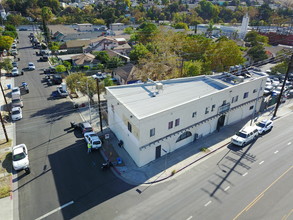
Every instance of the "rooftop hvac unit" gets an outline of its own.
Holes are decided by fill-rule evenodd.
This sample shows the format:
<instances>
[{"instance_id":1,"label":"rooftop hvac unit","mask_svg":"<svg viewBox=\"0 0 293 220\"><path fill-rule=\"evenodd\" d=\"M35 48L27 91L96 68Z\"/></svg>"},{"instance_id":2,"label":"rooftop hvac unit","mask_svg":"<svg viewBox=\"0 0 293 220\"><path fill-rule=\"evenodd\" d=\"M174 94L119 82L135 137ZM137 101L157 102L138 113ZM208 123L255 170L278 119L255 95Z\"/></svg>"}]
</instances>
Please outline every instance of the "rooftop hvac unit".
<instances>
[{"instance_id":1,"label":"rooftop hvac unit","mask_svg":"<svg viewBox=\"0 0 293 220\"><path fill-rule=\"evenodd\" d=\"M163 84L161 83L156 83L156 89L159 90L163 90Z\"/></svg>"}]
</instances>

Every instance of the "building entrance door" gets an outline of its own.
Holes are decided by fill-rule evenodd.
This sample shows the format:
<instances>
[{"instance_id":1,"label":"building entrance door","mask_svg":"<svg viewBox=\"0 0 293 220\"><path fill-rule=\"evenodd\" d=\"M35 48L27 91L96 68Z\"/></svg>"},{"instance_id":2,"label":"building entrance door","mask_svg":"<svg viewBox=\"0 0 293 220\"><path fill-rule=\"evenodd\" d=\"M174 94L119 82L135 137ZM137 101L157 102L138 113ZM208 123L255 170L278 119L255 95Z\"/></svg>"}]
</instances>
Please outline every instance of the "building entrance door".
<instances>
[{"instance_id":1,"label":"building entrance door","mask_svg":"<svg viewBox=\"0 0 293 220\"><path fill-rule=\"evenodd\" d=\"M161 157L161 145L160 145L156 147L156 159L160 157Z\"/></svg>"},{"instance_id":2,"label":"building entrance door","mask_svg":"<svg viewBox=\"0 0 293 220\"><path fill-rule=\"evenodd\" d=\"M224 125L225 119L225 115L221 115L218 120L217 127L218 132L223 125Z\"/></svg>"}]
</instances>

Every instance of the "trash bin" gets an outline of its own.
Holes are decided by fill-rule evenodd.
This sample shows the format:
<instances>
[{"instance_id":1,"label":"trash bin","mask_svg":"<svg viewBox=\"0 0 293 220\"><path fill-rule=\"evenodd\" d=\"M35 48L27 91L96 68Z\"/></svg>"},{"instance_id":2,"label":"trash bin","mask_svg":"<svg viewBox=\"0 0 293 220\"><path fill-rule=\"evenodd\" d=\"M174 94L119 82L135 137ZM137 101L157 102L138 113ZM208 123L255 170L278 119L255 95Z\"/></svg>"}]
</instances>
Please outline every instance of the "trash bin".
<instances>
[{"instance_id":1,"label":"trash bin","mask_svg":"<svg viewBox=\"0 0 293 220\"><path fill-rule=\"evenodd\" d=\"M11 89L11 84L7 84L7 88L10 89Z\"/></svg>"}]
</instances>

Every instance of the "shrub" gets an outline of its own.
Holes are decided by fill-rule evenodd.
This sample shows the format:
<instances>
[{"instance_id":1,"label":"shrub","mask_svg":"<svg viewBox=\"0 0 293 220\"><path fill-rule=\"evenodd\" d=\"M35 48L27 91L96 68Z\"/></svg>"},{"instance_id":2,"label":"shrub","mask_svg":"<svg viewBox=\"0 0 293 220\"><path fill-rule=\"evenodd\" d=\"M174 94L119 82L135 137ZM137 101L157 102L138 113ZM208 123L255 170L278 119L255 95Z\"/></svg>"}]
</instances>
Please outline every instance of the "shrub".
<instances>
[{"instance_id":1,"label":"shrub","mask_svg":"<svg viewBox=\"0 0 293 220\"><path fill-rule=\"evenodd\" d=\"M172 170L171 175L172 177L176 172L176 170Z\"/></svg>"}]
</instances>

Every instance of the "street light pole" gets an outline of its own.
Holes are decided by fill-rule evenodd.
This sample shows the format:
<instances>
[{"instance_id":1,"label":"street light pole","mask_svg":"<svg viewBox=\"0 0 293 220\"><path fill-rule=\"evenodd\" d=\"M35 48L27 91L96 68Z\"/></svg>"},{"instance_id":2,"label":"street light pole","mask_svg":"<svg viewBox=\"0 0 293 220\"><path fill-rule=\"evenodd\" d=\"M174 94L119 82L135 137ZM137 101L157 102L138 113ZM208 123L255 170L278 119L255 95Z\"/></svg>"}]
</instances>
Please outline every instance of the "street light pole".
<instances>
[{"instance_id":1,"label":"street light pole","mask_svg":"<svg viewBox=\"0 0 293 220\"><path fill-rule=\"evenodd\" d=\"M91 112L91 105L89 93L88 78L86 82L87 89L88 103L89 109L90 121L90 125L92 121Z\"/></svg>"},{"instance_id":2,"label":"street light pole","mask_svg":"<svg viewBox=\"0 0 293 220\"><path fill-rule=\"evenodd\" d=\"M99 80L97 77L96 80L97 89L98 99L98 106L99 114L100 124L101 132L103 132L102 119L101 111L100 96Z\"/></svg>"}]
</instances>

